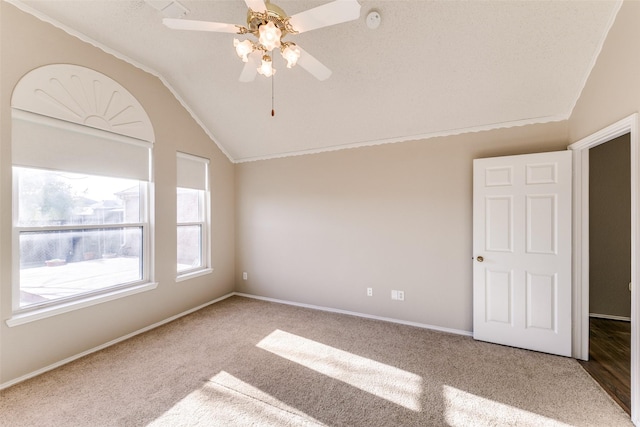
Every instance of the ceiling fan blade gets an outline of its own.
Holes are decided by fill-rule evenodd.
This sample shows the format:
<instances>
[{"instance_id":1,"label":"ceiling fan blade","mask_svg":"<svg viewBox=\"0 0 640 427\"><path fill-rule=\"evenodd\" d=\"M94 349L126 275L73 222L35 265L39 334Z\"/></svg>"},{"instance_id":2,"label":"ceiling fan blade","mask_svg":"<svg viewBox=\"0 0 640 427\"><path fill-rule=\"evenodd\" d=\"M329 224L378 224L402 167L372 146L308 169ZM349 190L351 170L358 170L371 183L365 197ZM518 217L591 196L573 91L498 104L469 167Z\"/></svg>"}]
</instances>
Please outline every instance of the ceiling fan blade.
<instances>
[{"instance_id":1,"label":"ceiling fan blade","mask_svg":"<svg viewBox=\"0 0 640 427\"><path fill-rule=\"evenodd\" d=\"M162 22L166 26L172 29L182 30L205 31L229 33L238 34L238 27L233 24L203 21L166 18L164 18Z\"/></svg>"},{"instance_id":2,"label":"ceiling fan blade","mask_svg":"<svg viewBox=\"0 0 640 427\"><path fill-rule=\"evenodd\" d=\"M264 12L267 8L265 2L262 0L245 0L247 7L254 11L259 12Z\"/></svg>"},{"instance_id":3,"label":"ceiling fan blade","mask_svg":"<svg viewBox=\"0 0 640 427\"><path fill-rule=\"evenodd\" d=\"M324 27L354 20L359 19L361 6L357 0L335 0L335 1L301 12L290 17L289 22L296 31L300 33Z\"/></svg>"},{"instance_id":4,"label":"ceiling fan blade","mask_svg":"<svg viewBox=\"0 0 640 427\"><path fill-rule=\"evenodd\" d=\"M257 74L257 69L260 64L260 52L254 52L248 56L248 62L245 63L242 71L239 78L239 82L252 82L255 78Z\"/></svg>"},{"instance_id":5,"label":"ceiling fan blade","mask_svg":"<svg viewBox=\"0 0 640 427\"><path fill-rule=\"evenodd\" d=\"M319 80L323 81L327 79L332 75L332 71L298 45L296 45L300 52L300 56L296 64L303 68Z\"/></svg>"}]
</instances>

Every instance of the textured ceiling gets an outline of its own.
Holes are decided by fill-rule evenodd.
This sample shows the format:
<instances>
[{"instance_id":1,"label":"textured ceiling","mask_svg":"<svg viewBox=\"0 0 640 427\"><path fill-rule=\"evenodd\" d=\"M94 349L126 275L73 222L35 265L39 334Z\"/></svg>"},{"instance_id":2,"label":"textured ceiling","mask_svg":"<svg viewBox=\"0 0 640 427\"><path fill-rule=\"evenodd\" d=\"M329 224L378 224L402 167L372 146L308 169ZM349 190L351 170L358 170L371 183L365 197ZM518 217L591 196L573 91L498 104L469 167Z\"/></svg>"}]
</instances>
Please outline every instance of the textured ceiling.
<instances>
[{"instance_id":1,"label":"textured ceiling","mask_svg":"<svg viewBox=\"0 0 640 427\"><path fill-rule=\"evenodd\" d=\"M277 70L274 83L275 117L271 117L271 80L258 75L253 83L239 83L238 78L243 66L232 47L233 34L170 30L161 23L162 14L144 1L60 0L55 1L9 0L14 4L47 20L55 21L91 40L130 59L163 78L231 160L237 162L385 142L391 142L522 124L566 119L577 100L619 7L619 1L362 1L361 19L288 37L334 71L328 81L318 81L301 68L286 69L279 56L273 58ZM245 24L246 6L243 0L211 1L180 0L189 11L185 19L202 20ZM323 1L273 0L290 15L327 3ZM379 10L383 20L379 28L371 31L364 22L368 11Z\"/></svg>"}]
</instances>

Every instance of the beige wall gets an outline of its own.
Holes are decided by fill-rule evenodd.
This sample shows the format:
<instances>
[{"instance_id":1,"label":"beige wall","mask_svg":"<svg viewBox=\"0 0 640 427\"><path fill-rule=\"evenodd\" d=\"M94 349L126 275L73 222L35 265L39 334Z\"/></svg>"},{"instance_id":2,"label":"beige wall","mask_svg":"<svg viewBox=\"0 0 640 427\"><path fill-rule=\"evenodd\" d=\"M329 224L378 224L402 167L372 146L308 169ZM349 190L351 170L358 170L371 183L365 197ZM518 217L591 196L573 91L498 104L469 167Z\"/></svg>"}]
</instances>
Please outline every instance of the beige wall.
<instances>
[{"instance_id":1,"label":"beige wall","mask_svg":"<svg viewBox=\"0 0 640 427\"><path fill-rule=\"evenodd\" d=\"M1 104L0 117L0 209L0 384L4 383L202 304L234 290L234 167L158 79L48 25L0 1L0 58L2 66L0 81ZM11 140L10 101L13 88L23 75L34 68L50 63L72 63L97 70L116 80L133 94L147 111L155 130L156 140L154 148L155 176L155 279L160 285L154 290L11 328L5 322L11 315L11 173ZM214 274L175 283L176 258L175 197L176 150L211 158L213 262Z\"/></svg>"},{"instance_id":2,"label":"beige wall","mask_svg":"<svg viewBox=\"0 0 640 427\"><path fill-rule=\"evenodd\" d=\"M631 277L631 219L630 152L630 138L627 134L589 150L589 298L589 312L595 314L631 317L631 296L628 287Z\"/></svg>"},{"instance_id":3,"label":"beige wall","mask_svg":"<svg viewBox=\"0 0 640 427\"><path fill-rule=\"evenodd\" d=\"M637 53L640 46L640 1L625 1L622 6L603 46L602 51L590 75L586 85L569 121L569 129L571 141L576 141L616 122L640 110L640 57ZM599 313L606 308L599 305L611 296L596 290L590 289L591 298L590 311L600 314L618 314L616 313ZM624 294L628 294L624 278L621 276L616 279L616 286L621 287L617 292L622 299ZM592 260L597 267L597 260ZM609 300L608 307L613 303Z\"/></svg>"},{"instance_id":4,"label":"beige wall","mask_svg":"<svg viewBox=\"0 0 640 427\"><path fill-rule=\"evenodd\" d=\"M472 160L476 158L566 149L567 143L566 122L562 122L477 133L242 164L236 166L237 233L236 246L236 278L238 291L287 300L467 331L472 330ZM389 294L392 289L405 291L405 302L392 301ZM374 297L366 297L366 287L373 287ZM248 281L242 280L242 271L248 272Z\"/></svg>"}]
</instances>

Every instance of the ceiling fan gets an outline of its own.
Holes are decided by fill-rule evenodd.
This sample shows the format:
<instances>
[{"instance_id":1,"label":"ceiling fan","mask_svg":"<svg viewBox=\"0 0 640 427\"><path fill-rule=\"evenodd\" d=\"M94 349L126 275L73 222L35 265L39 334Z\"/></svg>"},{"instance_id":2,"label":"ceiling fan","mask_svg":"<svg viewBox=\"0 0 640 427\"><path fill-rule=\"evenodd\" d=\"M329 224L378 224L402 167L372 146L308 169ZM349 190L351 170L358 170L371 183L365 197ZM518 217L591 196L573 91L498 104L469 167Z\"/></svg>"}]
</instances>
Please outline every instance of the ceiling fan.
<instances>
[{"instance_id":1,"label":"ceiling fan","mask_svg":"<svg viewBox=\"0 0 640 427\"><path fill-rule=\"evenodd\" d=\"M335 0L326 4L289 16L279 7L266 0L245 0L248 9L246 26L224 23L180 19L164 18L162 23L171 29L218 32L241 34L250 34L257 38L257 42L250 39L242 40L234 39L234 45L237 54L245 64L239 80L245 82L254 81L257 72L269 78L277 71L273 68L271 53L274 49L279 49L289 68L298 64L319 80L325 80L330 77L332 71L325 66L295 43L281 40L289 34L297 34L324 27L359 19L361 6L357 0Z\"/></svg>"}]
</instances>

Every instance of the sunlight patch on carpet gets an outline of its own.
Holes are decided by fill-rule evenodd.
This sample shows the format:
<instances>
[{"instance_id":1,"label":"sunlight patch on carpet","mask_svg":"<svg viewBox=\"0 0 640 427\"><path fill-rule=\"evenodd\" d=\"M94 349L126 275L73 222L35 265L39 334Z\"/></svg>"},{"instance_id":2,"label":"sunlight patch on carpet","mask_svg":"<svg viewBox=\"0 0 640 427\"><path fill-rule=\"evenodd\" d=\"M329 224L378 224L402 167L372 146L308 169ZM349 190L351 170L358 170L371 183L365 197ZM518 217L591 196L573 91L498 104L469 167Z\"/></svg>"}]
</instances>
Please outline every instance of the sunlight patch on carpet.
<instances>
[{"instance_id":1,"label":"sunlight patch on carpet","mask_svg":"<svg viewBox=\"0 0 640 427\"><path fill-rule=\"evenodd\" d=\"M256 345L258 347L317 372L348 384L361 390L414 411L420 411L420 401L422 389L422 378L418 375L363 357L299 336L279 330L275 330Z\"/></svg>"},{"instance_id":2,"label":"sunlight patch on carpet","mask_svg":"<svg viewBox=\"0 0 640 427\"><path fill-rule=\"evenodd\" d=\"M189 414L189 425L224 426L246 426L250 425L271 426L312 426L325 425L319 421L296 409L287 405L274 397L222 370L213 377L199 389L194 391L187 395L149 425L155 427L185 425L185 414Z\"/></svg>"},{"instance_id":3,"label":"sunlight patch on carpet","mask_svg":"<svg viewBox=\"0 0 640 427\"><path fill-rule=\"evenodd\" d=\"M568 424L505 404L488 399L445 385L443 389L443 398L445 405L445 418L449 426L454 427L471 426L480 427L502 425L517 425L521 427L571 427Z\"/></svg>"}]
</instances>

